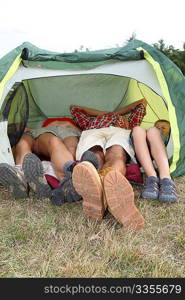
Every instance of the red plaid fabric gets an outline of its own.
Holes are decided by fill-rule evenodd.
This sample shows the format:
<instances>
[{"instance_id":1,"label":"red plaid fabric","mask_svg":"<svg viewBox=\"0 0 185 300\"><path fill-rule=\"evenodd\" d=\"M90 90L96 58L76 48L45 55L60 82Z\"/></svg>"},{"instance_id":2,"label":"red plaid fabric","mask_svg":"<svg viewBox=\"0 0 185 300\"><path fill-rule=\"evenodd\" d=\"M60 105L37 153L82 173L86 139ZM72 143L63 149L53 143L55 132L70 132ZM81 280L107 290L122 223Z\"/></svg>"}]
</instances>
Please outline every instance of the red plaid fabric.
<instances>
[{"instance_id":1,"label":"red plaid fabric","mask_svg":"<svg viewBox=\"0 0 185 300\"><path fill-rule=\"evenodd\" d=\"M97 128L101 128L105 127L114 126L115 123L117 119L117 115L113 114L115 113L110 113L99 116L92 116L87 113L82 109L77 107L73 107L71 111L71 113L75 122L80 128L80 129L85 130Z\"/></svg>"},{"instance_id":2,"label":"red plaid fabric","mask_svg":"<svg viewBox=\"0 0 185 300\"><path fill-rule=\"evenodd\" d=\"M131 110L127 117L120 115L119 116L115 126L118 126L122 128L128 129L132 129L136 126L139 126L141 123L143 119L146 114L146 107L141 103L136 106L136 107ZM128 124L126 128L125 126L125 122L126 124L125 117L128 121Z\"/></svg>"},{"instance_id":3,"label":"red plaid fabric","mask_svg":"<svg viewBox=\"0 0 185 300\"><path fill-rule=\"evenodd\" d=\"M114 126L115 126L127 129L131 129L136 126L140 125L146 113L146 109L145 106L141 103L131 110L127 117L111 112L103 115L97 116L92 116L87 113L82 109L77 107L73 107L71 111L71 113L75 122L80 128L82 130L87 130L96 128L96 129L105 127Z\"/></svg>"}]
</instances>

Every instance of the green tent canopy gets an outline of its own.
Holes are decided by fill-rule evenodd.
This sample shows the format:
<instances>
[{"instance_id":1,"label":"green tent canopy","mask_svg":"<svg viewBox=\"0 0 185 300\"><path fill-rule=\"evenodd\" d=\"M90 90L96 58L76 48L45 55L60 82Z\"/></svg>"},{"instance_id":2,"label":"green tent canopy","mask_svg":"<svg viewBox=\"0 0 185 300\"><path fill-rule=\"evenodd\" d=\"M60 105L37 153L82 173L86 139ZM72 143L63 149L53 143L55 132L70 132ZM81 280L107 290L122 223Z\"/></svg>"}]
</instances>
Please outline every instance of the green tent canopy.
<instances>
[{"instance_id":1,"label":"green tent canopy","mask_svg":"<svg viewBox=\"0 0 185 300\"><path fill-rule=\"evenodd\" d=\"M39 128L48 117L71 117L69 108L71 104L86 106L97 109L111 111L136 101L142 98L146 98L148 102L146 115L141 126L147 129L153 126L154 122L159 119L166 119L170 121L171 127L171 134L167 149L172 177L177 177L185 174L185 79L179 68L163 54L153 47L139 40L133 40L122 47L93 51L66 53L60 53L44 50L26 42L16 48L0 59L0 129L1 133L0 162L14 163L12 148L19 140L26 126L30 128Z\"/></svg>"}]
</instances>

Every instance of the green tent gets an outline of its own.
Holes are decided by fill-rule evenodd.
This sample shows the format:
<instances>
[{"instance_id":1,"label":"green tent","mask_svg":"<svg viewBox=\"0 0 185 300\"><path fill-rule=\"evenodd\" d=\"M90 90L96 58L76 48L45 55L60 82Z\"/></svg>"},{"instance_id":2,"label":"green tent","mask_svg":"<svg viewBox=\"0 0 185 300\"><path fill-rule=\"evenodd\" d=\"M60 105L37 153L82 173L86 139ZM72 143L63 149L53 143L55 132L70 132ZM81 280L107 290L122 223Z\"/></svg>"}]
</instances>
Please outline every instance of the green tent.
<instances>
[{"instance_id":1,"label":"green tent","mask_svg":"<svg viewBox=\"0 0 185 300\"><path fill-rule=\"evenodd\" d=\"M113 111L117 108L127 105L144 97L148 102L146 115L142 123L143 128L150 128L157 119L168 119L171 124L171 134L167 149L172 177L177 177L185 174L185 79L179 68L162 53L144 42L137 40L133 40L123 47L94 51L67 53L58 53L40 49L30 43L26 42L11 51L0 60L0 127L1 133L0 162L14 163L11 147L17 143L22 134L25 127L34 128L40 127L44 120L50 117L71 116L69 108L71 104L82 105L97 109Z\"/></svg>"}]
</instances>

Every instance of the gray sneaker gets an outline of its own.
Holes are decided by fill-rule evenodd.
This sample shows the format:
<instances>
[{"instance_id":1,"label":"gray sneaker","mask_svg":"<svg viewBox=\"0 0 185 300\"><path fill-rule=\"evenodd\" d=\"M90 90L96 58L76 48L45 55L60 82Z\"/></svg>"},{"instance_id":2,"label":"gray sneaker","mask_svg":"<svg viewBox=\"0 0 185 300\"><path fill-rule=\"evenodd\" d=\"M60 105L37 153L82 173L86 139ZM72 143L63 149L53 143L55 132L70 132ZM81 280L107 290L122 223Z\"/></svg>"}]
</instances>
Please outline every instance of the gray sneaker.
<instances>
[{"instance_id":1,"label":"gray sneaker","mask_svg":"<svg viewBox=\"0 0 185 300\"><path fill-rule=\"evenodd\" d=\"M63 171L65 176L62 180L58 188L53 189L51 195L50 199L53 205L61 206L63 204L67 202L75 202L81 200L82 200L82 198L76 191L73 185L72 178L72 174L73 170L78 163L79 162L72 161L68 161L64 164Z\"/></svg>"},{"instance_id":2,"label":"gray sneaker","mask_svg":"<svg viewBox=\"0 0 185 300\"><path fill-rule=\"evenodd\" d=\"M159 196L159 200L163 202L176 202L177 200L177 196L175 183L170 179L168 178L163 178L162 180L161 178L159 185L160 183Z\"/></svg>"},{"instance_id":3,"label":"gray sneaker","mask_svg":"<svg viewBox=\"0 0 185 300\"><path fill-rule=\"evenodd\" d=\"M145 183L143 191L141 193L141 197L144 198L153 199L155 199L153 200L158 199L159 191L159 180L158 178L154 176L151 176L146 179L146 183Z\"/></svg>"},{"instance_id":4,"label":"gray sneaker","mask_svg":"<svg viewBox=\"0 0 185 300\"><path fill-rule=\"evenodd\" d=\"M28 186L26 181L23 175L19 170L12 166L6 163L1 163L0 166L0 184L2 184L4 186L9 188L12 195L15 199L24 199L28 197Z\"/></svg>"},{"instance_id":5,"label":"gray sneaker","mask_svg":"<svg viewBox=\"0 0 185 300\"><path fill-rule=\"evenodd\" d=\"M84 152L81 158L80 162L87 161L91 162L98 171L99 168L99 164L97 156L94 154L95 153L89 150L88 150Z\"/></svg>"},{"instance_id":6,"label":"gray sneaker","mask_svg":"<svg viewBox=\"0 0 185 300\"><path fill-rule=\"evenodd\" d=\"M41 160L34 154L33 153L29 153L24 156L22 167L26 180L28 183L32 191L36 194L37 198L50 198L51 192L51 188L47 182L47 181L44 175L44 172Z\"/></svg>"}]
</instances>

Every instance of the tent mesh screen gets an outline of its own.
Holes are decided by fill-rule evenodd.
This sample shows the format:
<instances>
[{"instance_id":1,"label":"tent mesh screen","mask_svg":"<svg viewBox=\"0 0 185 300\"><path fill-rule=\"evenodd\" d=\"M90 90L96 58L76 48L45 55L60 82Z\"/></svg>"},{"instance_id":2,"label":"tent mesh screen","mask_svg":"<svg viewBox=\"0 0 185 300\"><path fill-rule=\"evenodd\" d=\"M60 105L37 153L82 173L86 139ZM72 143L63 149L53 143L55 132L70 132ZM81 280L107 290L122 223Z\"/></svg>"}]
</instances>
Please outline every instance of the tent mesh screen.
<instances>
[{"instance_id":1,"label":"tent mesh screen","mask_svg":"<svg viewBox=\"0 0 185 300\"><path fill-rule=\"evenodd\" d=\"M28 120L29 110L28 99L26 91L24 85L21 83L15 83L14 85L6 97L4 101L4 103L0 112L0 119L3 120L8 120L8 132L7 132L10 142L10 144L12 147L17 144L21 137L25 129Z\"/></svg>"}]
</instances>

